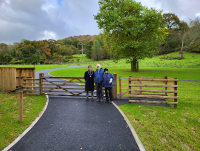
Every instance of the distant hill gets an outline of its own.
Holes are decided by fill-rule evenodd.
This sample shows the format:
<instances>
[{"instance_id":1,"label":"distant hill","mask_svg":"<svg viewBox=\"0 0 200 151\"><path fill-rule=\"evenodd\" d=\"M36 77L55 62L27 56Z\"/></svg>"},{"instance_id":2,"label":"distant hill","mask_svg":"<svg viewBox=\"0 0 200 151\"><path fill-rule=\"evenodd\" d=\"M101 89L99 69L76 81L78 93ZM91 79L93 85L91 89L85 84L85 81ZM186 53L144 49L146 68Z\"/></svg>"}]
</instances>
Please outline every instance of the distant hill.
<instances>
[{"instance_id":1,"label":"distant hill","mask_svg":"<svg viewBox=\"0 0 200 151\"><path fill-rule=\"evenodd\" d=\"M62 39L63 40L79 40L80 41L85 40L90 41L94 41L95 39L98 35L80 35L78 36L72 36Z\"/></svg>"}]
</instances>

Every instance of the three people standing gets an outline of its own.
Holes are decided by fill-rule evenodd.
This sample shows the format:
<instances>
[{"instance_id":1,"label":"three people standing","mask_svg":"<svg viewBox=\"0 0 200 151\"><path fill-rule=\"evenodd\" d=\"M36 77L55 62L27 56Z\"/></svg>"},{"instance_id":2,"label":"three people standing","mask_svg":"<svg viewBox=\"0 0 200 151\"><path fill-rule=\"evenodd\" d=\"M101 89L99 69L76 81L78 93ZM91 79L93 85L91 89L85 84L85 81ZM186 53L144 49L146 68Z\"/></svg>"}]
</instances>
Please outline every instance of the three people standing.
<instances>
[{"instance_id":1,"label":"three people standing","mask_svg":"<svg viewBox=\"0 0 200 151\"><path fill-rule=\"evenodd\" d=\"M92 71L92 68L90 64L88 67L88 71L85 72L84 76L85 82L86 100L87 102L88 100L88 96L90 90L91 92L91 98L93 102L94 100L93 95L94 87L94 83L95 83L97 94L97 102L101 101L102 103L103 101L103 95L102 91L103 87L105 87L106 99L106 103L109 103L109 101L112 101L112 88L114 80L115 80L112 74L110 73L108 73L108 69L104 69L104 71L101 67L100 64L97 64L97 69L94 71Z\"/></svg>"}]
</instances>

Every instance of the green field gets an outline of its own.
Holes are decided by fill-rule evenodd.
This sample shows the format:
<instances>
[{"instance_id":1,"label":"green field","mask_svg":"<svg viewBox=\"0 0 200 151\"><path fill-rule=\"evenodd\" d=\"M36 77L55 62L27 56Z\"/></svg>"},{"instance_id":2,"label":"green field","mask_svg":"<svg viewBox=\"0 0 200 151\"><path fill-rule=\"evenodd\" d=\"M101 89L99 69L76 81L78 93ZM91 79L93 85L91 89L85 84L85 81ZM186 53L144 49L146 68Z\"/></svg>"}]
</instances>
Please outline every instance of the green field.
<instances>
[{"instance_id":1,"label":"green field","mask_svg":"<svg viewBox=\"0 0 200 151\"><path fill-rule=\"evenodd\" d=\"M167 55L157 56L156 56L152 58L147 58L143 60L139 60L139 67L148 67L149 70L151 66L152 67L159 67L156 69L157 68L153 68L153 70L160 70L159 66L160 67L162 67L162 70L169 70L173 69L177 70L180 68L199 68L200 71L200 53L196 53L184 52L184 59L180 60L172 60L160 59L165 56L172 57L176 57L178 56L178 52L174 52ZM88 66L89 64L93 66L96 66L97 63L99 63L103 66L101 67L130 67L130 63L126 63L126 60L124 59L119 60L118 62L114 62L111 60L107 60L95 61L91 59L88 59L84 53L83 58L83 64L82 61L82 55L80 54L78 55L74 55L76 58L72 59L75 61L67 63L66 63L62 65L58 65L52 64L54 65L36 65L36 71L47 69L60 68L62 68L68 66ZM0 67L10 67L8 66L15 67L33 67L33 65L29 66L31 65L0 65ZM80 59L79 62L77 62L77 57L81 58ZM146 69L144 68L139 68L142 69ZM182 69L185 70L187 69Z\"/></svg>"},{"instance_id":2,"label":"green field","mask_svg":"<svg viewBox=\"0 0 200 151\"><path fill-rule=\"evenodd\" d=\"M82 54L77 54L72 56L75 58L73 58L74 62L77 62L77 58L79 58L79 62L82 62ZM86 57L86 54L83 54L83 62L92 62L93 60ZM72 58L71 60L68 62L71 62Z\"/></svg>"},{"instance_id":3,"label":"green field","mask_svg":"<svg viewBox=\"0 0 200 151\"><path fill-rule=\"evenodd\" d=\"M172 57L178 57L178 52L173 52L175 53L172 53L165 55L156 56L152 58L147 58L143 60L139 60L139 66L142 67L161 67L180 68L199 68L200 66L200 53L196 53L184 52L184 59L180 60L174 60L160 59L168 56L169 58ZM82 59L82 55L78 54L80 55L73 55L76 57L80 57L79 65L86 65L90 64L94 66L98 63L102 64L104 66L108 66L115 67L113 66L126 67L130 67L130 63L127 64L125 59L122 59L120 60L116 63L111 60L94 61L91 59L86 58L85 54L83 60L84 63L83 64L81 63ZM77 64L77 62L75 58L74 63L70 63L73 64Z\"/></svg>"},{"instance_id":4,"label":"green field","mask_svg":"<svg viewBox=\"0 0 200 151\"><path fill-rule=\"evenodd\" d=\"M18 98L19 98L18 94L5 94L2 92L0 92L0 140L0 150L1 150L7 146L17 138L39 115L39 114L42 110L46 102L46 97L44 96L24 96L23 99L23 123L19 123L19 107Z\"/></svg>"},{"instance_id":5,"label":"green field","mask_svg":"<svg viewBox=\"0 0 200 151\"><path fill-rule=\"evenodd\" d=\"M36 71L45 70L49 69L62 68L66 68L69 66L65 64L66 65L35 65ZM18 65L20 66L16 65L2 65L4 66L0 65L0 67L14 67L18 68L23 67L34 67L34 65Z\"/></svg>"},{"instance_id":6,"label":"green field","mask_svg":"<svg viewBox=\"0 0 200 151\"><path fill-rule=\"evenodd\" d=\"M200 68L161 68L157 67L153 68L154 67L147 68L143 68L141 67L139 72L133 73L134 72L130 72L130 67L115 67L101 66L104 68L108 68L110 73L116 73L119 75L117 76L127 77L131 76L135 77L139 76L150 77L162 77L166 76L183 80L200 80ZM55 76L60 75L70 75L83 76L85 71L87 70L87 67L78 67L80 68L63 69L50 72L50 74ZM95 67L92 68L95 69Z\"/></svg>"}]
</instances>

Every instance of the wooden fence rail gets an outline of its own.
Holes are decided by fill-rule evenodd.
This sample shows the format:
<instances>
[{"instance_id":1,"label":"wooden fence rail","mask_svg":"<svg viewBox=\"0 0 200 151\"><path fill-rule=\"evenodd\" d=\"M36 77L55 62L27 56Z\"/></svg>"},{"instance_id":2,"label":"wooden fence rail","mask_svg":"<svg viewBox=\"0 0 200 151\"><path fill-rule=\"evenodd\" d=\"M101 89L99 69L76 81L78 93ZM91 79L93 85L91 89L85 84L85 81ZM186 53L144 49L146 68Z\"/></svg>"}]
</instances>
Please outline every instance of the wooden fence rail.
<instances>
[{"instance_id":1,"label":"wooden fence rail","mask_svg":"<svg viewBox=\"0 0 200 151\"><path fill-rule=\"evenodd\" d=\"M119 80L119 94L120 98L124 97L128 97L129 99L129 103L133 102L142 103L148 103L167 104L174 105L175 109L177 107L178 101L177 103L178 95L177 97L178 89L177 91L178 86L177 81L178 83L178 79L174 78L170 78L166 76L164 77L141 77L143 76L137 77L128 77L122 78L120 75ZM163 101L158 101L140 100L136 99L138 98L143 98L162 99L166 99Z\"/></svg>"}]
</instances>

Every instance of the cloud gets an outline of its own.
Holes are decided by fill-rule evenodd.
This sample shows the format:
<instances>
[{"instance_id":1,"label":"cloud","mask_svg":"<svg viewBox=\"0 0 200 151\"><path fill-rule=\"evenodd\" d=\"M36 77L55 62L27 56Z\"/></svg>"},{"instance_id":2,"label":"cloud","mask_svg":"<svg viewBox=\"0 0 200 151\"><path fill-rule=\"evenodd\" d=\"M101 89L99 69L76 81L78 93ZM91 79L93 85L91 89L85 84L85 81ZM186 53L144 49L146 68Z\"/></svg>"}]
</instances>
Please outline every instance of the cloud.
<instances>
[{"instance_id":1,"label":"cloud","mask_svg":"<svg viewBox=\"0 0 200 151\"><path fill-rule=\"evenodd\" d=\"M78 35L82 35L91 34L89 35L99 34L100 30L99 30L96 22L94 19L93 15L96 15L99 9L98 4L98 0L0 0L0 43L9 43L18 42L22 39L35 40L49 39L47 38L62 39L71 36ZM199 8L200 4L200 0L148 0L135 0L148 7L153 7L157 9L163 10L163 13L175 13L181 20L185 20L196 17L200 13Z\"/></svg>"},{"instance_id":2,"label":"cloud","mask_svg":"<svg viewBox=\"0 0 200 151\"><path fill-rule=\"evenodd\" d=\"M98 34L100 31L97 26L96 22L93 18L93 14L96 14L98 10L98 0L87 0L81 1L73 0L75 1L69 0L17 0L0 0L0 43L4 42L5 43L9 43L18 42L22 39L35 40L41 40L48 37L52 38L59 39L65 38L70 36L79 35L92 34L90 35Z\"/></svg>"},{"instance_id":3,"label":"cloud","mask_svg":"<svg viewBox=\"0 0 200 151\"><path fill-rule=\"evenodd\" d=\"M44 36L40 39L47 39L45 40L52 39L57 39L57 34L55 32L51 31L48 31L46 30L40 33Z\"/></svg>"},{"instance_id":4,"label":"cloud","mask_svg":"<svg viewBox=\"0 0 200 151\"><path fill-rule=\"evenodd\" d=\"M158 9L162 9L163 11L163 13L174 13L182 20L188 20L190 18L195 18L197 13L199 13L200 0L135 0L141 2L143 6L144 5L150 7L152 7Z\"/></svg>"}]
</instances>

